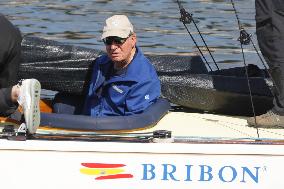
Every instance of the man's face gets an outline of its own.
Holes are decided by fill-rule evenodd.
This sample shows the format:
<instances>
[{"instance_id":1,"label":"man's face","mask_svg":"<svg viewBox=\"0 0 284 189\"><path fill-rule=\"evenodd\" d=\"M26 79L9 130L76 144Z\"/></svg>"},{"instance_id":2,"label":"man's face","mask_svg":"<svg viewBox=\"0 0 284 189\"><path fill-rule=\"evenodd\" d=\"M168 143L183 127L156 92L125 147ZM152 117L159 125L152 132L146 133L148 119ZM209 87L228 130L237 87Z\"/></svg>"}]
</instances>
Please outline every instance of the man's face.
<instances>
[{"instance_id":1,"label":"man's face","mask_svg":"<svg viewBox=\"0 0 284 189\"><path fill-rule=\"evenodd\" d=\"M132 49L135 47L136 41L136 36L137 35L133 34L131 36L125 39L124 39L117 37L112 37L112 36L105 39L106 50L109 57L113 62L124 62L129 63L131 56Z\"/></svg>"}]
</instances>

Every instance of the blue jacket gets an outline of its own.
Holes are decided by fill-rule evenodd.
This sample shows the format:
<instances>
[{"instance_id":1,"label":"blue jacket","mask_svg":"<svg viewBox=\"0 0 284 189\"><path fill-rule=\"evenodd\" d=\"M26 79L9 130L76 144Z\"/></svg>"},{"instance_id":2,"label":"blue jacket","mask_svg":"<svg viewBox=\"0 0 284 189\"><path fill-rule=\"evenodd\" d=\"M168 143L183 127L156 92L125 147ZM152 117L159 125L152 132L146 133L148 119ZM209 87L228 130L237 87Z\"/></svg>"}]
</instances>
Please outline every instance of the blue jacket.
<instances>
[{"instance_id":1,"label":"blue jacket","mask_svg":"<svg viewBox=\"0 0 284 189\"><path fill-rule=\"evenodd\" d=\"M94 66L88 94L86 98L84 109L84 114L98 117L105 116L109 116L130 115L140 113L159 98L161 91L160 81L159 80L156 72L153 66L150 62L142 53L140 49L136 46L136 52L132 61L126 68L118 72L113 69L113 64L106 54L96 59Z\"/></svg>"}]
</instances>

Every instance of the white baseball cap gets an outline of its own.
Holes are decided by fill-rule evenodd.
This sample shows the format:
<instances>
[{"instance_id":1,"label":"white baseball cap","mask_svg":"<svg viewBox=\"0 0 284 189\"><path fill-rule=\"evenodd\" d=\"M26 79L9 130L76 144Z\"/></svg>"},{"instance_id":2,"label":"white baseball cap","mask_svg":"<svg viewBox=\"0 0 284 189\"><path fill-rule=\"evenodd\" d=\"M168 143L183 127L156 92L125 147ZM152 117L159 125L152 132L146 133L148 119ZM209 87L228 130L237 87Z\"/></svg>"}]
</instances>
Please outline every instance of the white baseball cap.
<instances>
[{"instance_id":1,"label":"white baseball cap","mask_svg":"<svg viewBox=\"0 0 284 189\"><path fill-rule=\"evenodd\" d=\"M134 30L133 27L133 26L130 22L127 16L123 15L115 15L107 19L105 25L103 29L103 33L101 37L101 39L105 39L107 37L111 36L115 36L123 38L127 38L131 32L132 34Z\"/></svg>"}]
</instances>

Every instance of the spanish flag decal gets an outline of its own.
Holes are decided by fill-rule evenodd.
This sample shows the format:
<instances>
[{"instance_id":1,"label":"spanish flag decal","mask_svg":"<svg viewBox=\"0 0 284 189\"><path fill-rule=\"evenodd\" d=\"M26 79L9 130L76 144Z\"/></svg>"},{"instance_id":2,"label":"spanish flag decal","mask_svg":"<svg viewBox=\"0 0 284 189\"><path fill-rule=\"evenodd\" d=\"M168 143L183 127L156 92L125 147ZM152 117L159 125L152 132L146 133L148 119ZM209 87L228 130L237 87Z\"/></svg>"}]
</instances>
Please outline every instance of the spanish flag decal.
<instances>
[{"instance_id":1,"label":"spanish flag decal","mask_svg":"<svg viewBox=\"0 0 284 189\"><path fill-rule=\"evenodd\" d=\"M96 180L116 179L127 178L133 178L133 175L131 174L123 173L126 171L122 168L126 165L122 164L115 164L97 163L82 163L80 164L84 167L80 169L80 172L83 174L90 175L94 175Z\"/></svg>"}]
</instances>

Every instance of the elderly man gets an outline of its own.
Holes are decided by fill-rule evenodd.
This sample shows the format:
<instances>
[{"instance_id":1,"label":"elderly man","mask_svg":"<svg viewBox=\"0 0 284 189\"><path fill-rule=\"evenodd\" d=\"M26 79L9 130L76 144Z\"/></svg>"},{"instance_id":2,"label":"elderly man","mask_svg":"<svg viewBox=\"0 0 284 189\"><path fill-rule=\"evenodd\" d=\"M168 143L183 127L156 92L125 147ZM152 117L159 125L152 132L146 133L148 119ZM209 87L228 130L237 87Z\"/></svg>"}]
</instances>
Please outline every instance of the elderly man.
<instances>
[{"instance_id":1,"label":"elderly man","mask_svg":"<svg viewBox=\"0 0 284 189\"><path fill-rule=\"evenodd\" d=\"M137 38L132 25L126 15L114 15L106 20L101 39L102 39L105 45L107 54L98 58L94 64L92 77L88 93L84 107L84 114L94 116L94 117L105 116L131 115L143 112L148 106L155 102L157 98L159 98L161 91L160 82L153 66L147 58L143 54L140 48L136 46Z\"/></svg>"}]
</instances>

